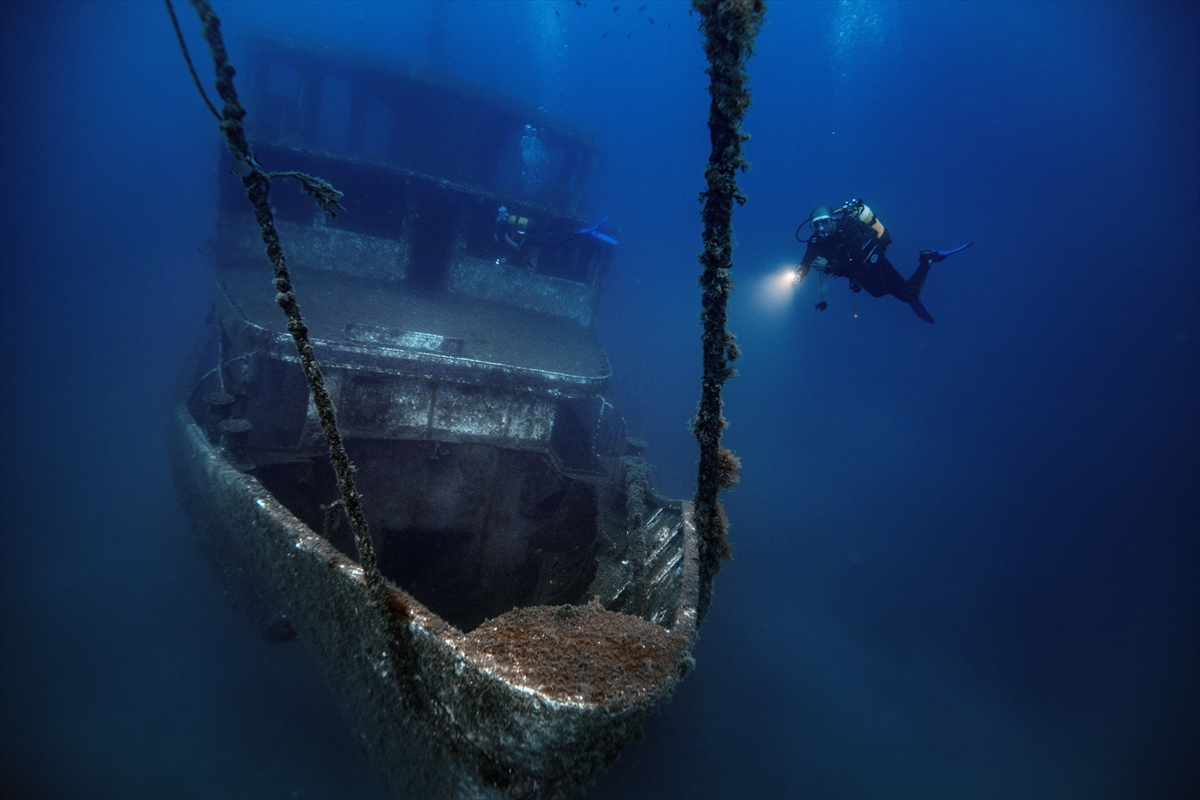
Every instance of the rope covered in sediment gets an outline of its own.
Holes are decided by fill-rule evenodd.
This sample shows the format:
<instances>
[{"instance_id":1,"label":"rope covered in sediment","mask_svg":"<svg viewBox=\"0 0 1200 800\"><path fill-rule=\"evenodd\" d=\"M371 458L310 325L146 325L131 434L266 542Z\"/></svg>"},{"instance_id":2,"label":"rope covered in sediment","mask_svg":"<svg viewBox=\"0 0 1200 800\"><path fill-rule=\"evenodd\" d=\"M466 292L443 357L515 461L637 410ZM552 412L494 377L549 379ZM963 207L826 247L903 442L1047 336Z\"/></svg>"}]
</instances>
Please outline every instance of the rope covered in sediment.
<instances>
[{"instance_id":1,"label":"rope covered in sediment","mask_svg":"<svg viewBox=\"0 0 1200 800\"><path fill-rule=\"evenodd\" d=\"M327 215L336 216L342 194L324 180L296 172L272 173L264 172L253 156L242 121L247 112L240 104L233 82L235 71L229 61L220 30L220 20L207 0L190 0L200 18L203 36L208 44L215 65L217 93L224 105L218 116L220 128L253 208L273 270L276 300L287 316L287 328L294 341L328 445L341 496L341 503L351 524L361 566L370 592L378 602L386 603L385 587L378 569L369 530L354 483L354 469L348 457L337 424L333 407L322 373L316 360L290 279L269 201L270 179L277 177L292 177L301 181L304 191L313 197ZM170 0L165 0L190 69L205 101L213 109L191 64Z\"/></svg>"},{"instance_id":2,"label":"rope covered in sediment","mask_svg":"<svg viewBox=\"0 0 1200 800\"><path fill-rule=\"evenodd\" d=\"M727 539L728 521L718 496L720 490L730 488L738 482L739 459L720 444L727 422L722 413L721 387L736 373L730 365L740 354L733 334L726 329L728 299L733 285L730 275L733 245L732 217L735 201L739 206L747 201L736 184L736 175L750 166L743 157L742 144L749 137L740 127L751 100L745 66L765 13L764 0L693 0L692 6L699 12L710 81L709 130L712 150L705 170L706 188L701 194L704 250L697 258L701 265L703 378L701 398L692 429L701 449L694 506L695 522L699 541L700 593L697 612L702 620L712 599L712 578L732 555Z\"/></svg>"}]
</instances>

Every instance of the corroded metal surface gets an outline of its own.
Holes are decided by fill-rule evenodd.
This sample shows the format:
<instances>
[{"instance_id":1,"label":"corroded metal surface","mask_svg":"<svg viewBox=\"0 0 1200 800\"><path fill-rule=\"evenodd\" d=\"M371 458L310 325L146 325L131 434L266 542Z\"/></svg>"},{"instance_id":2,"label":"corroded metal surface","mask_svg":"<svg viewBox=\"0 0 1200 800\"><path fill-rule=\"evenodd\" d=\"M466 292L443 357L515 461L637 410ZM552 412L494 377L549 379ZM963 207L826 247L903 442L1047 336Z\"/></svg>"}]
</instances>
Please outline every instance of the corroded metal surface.
<instances>
[{"instance_id":1,"label":"corroded metal surface","mask_svg":"<svg viewBox=\"0 0 1200 800\"><path fill-rule=\"evenodd\" d=\"M602 391L610 377L609 363L593 331L569 321L538 313L439 296L427 296L400 291L381 291L378 287L349 282L335 275L297 270L293 280L305 293L305 316L322 363L366 366L377 372L423 372L472 380L501 369L516 381L574 396L592 396ZM217 309L233 338L246 340L245 346L272 351L285 358L289 355L284 324L270 293L270 281L258 269L223 269L218 275ZM455 344L430 348L437 337ZM410 342L386 341L389 336L402 337L408 334ZM373 330L379 341L368 341Z\"/></svg>"},{"instance_id":2,"label":"corroded metal surface","mask_svg":"<svg viewBox=\"0 0 1200 800\"><path fill-rule=\"evenodd\" d=\"M545 449L550 440L556 408L555 398L528 393L491 391L472 386L408 376L390 376L386 379L349 370L330 371L331 375L327 381L342 428L348 435L365 438L405 438L417 435L447 441L501 441L512 447ZM315 407L310 401L308 409L308 429L318 433Z\"/></svg>"},{"instance_id":3,"label":"corroded metal surface","mask_svg":"<svg viewBox=\"0 0 1200 800\"><path fill-rule=\"evenodd\" d=\"M402 240L350 232L326 225L324 215L317 213L311 226L280 220L276 225L290 267L340 273L347 276L388 281L403 281L408 261L408 245ZM234 217L223 221L222 239L230 244L229 254L235 258L258 262L263 258L261 232L252 217Z\"/></svg>"},{"instance_id":4,"label":"corroded metal surface","mask_svg":"<svg viewBox=\"0 0 1200 800\"><path fill-rule=\"evenodd\" d=\"M310 322L310 340L322 365L339 420L347 435L371 438L423 438L450 441L488 441L523 449L548 449L561 401L593 399L605 389L611 376L607 360L592 331L566 320L520 310L375 289L321 273L299 273L297 279L308 291L305 312ZM251 270L222 270L217 295L227 370L234 382L275 410L302 398L303 388L278 380L262 382L262 371L275 369L263 360L293 365L298 359L277 310L261 290L262 276ZM320 435L313 406L308 403L302 444ZM345 322L348 309L354 322Z\"/></svg>"},{"instance_id":5,"label":"corroded metal surface","mask_svg":"<svg viewBox=\"0 0 1200 800\"><path fill-rule=\"evenodd\" d=\"M451 265L448 291L492 302L504 303L539 312L567 318L586 326L593 324L598 292L594 286L539 274L531 269L506 263L487 262L463 257Z\"/></svg>"}]
</instances>

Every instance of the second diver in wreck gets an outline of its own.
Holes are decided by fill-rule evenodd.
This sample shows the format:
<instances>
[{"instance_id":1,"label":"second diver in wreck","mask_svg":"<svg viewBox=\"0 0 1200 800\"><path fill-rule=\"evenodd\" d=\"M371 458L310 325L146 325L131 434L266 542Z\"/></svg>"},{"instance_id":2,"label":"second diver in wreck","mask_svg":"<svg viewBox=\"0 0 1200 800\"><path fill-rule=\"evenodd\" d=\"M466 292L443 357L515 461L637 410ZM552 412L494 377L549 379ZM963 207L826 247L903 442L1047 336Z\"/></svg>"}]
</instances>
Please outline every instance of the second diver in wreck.
<instances>
[{"instance_id":1,"label":"second diver in wreck","mask_svg":"<svg viewBox=\"0 0 1200 800\"><path fill-rule=\"evenodd\" d=\"M919 299L931 265L970 246L971 242L950 250L921 250L917 270L906 280L889 261L885 252L892 239L890 234L861 199L854 199L835 211L826 205L817 206L797 231L797 240L805 223L811 226L811 234L808 239L800 239L808 246L796 274L795 283L803 280L812 269L824 275L849 278L852 292L865 290L875 298L890 294L909 304L920 319L928 323L935 322ZM828 307L823 292L816 308L821 311Z\"/></svg>"},{"instance_id":2,"label":"second diver in wreck","mask_svg":"<svg viewBox=\"0 0 1200 800\"><path fill-rule=\"evenodd\" d=\"M617 245L617 240L598 230L608 219L607 215L593 225L581 228L561 225L547 225L538 220L511 213L507 207L501 205L497 210L496 223L492 238L498 243L503 243L505 255L496 260L527 267L532 266L530 249L557 249L577 236L586 235L613 246Z\"/></svg>"}]
</instances>

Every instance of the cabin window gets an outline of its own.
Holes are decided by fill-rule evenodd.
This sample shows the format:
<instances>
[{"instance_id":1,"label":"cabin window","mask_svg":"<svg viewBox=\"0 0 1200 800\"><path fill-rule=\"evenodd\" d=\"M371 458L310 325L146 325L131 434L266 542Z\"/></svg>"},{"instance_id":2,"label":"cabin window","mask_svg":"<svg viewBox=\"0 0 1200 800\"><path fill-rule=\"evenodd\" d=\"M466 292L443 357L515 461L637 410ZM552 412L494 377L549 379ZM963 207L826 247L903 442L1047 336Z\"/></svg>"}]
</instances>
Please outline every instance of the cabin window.
<instances>
[{"instance_id":1,"label":"cabin window","mask_svg":"<svg viewBox=\"0 0 1200 800\"><path fill-rule=\"evenodd\" d=\"M254 116L256 127L264 137L282 140L293 140L299 137L302 83L300 71L290 64L274 61L268 64L266 84L262 106Z\"/></svg>"},{"instance_id":2,"label":"cabin window","mask_svg":"<svg viewBox=\"0 0 1200 800\"><path fill-rule=\"evenodd\" d=\"M323 82L321 98L320 119L318 133L318 146L325 151L335 153L345 153L348 149L348 139L352 92L351 83L346 79L332 75L327 75Z\"/></svg>"},{"instance_id":3,"label":"cabin window","mask_svg":"<svg viewBox=\"0 0 1200 800\"><path fill-rule=\"evenodd\" d=\"M396 114L393 108L373 93L366 96L363 117L363 126L360 145L362 156L375 161L387 161L394 139L394 131L396 127Z\"/></svg>"},{"instance_id":4,"label":"cabin window","mask_svg":"<svg viewBox=\"0 0 1200 800\"><path fill-rule=\"evenodd\" d=\"M285 98L298 103L301 89L301 83L299 71L291 65L279 62L271 62L270 67L270 75L268 85L268 94L273 97Z\"/></svg>"}]
</instances>

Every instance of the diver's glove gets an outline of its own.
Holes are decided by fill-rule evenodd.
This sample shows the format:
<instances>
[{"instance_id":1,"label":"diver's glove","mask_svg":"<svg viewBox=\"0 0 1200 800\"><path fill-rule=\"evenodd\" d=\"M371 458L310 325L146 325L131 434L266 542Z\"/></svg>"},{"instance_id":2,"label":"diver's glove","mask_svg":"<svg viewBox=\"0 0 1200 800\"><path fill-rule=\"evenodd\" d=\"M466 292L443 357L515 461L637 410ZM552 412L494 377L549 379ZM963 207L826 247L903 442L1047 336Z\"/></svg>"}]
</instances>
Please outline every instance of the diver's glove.
<instances>
[{"instance_id":1,"label":"diver's glove","mask_svg":"<svg viewBox=\"0 0 1200 800\"><path fill-rule=\"evenodd\" d=\"M827 309L828 305L826 301L822 300L813 306L816 310L823 311Z\"/></svg>"}]
</instances>

